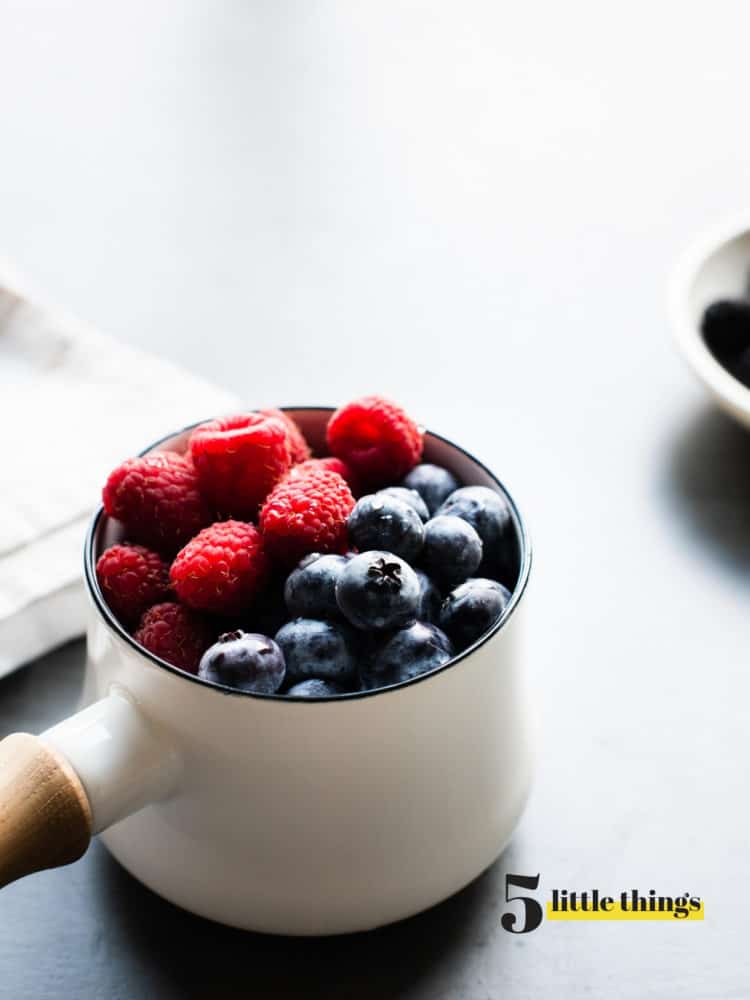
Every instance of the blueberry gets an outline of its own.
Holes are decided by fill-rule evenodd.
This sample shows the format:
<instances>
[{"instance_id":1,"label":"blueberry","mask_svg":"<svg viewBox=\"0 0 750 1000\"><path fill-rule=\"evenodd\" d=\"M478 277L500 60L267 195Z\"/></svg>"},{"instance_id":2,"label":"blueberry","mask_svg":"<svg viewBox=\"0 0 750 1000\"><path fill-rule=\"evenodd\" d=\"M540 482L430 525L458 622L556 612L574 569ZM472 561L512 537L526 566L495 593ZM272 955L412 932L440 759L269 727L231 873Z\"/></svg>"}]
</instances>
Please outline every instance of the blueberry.
<instances>
[{"instance_id":1,"label":"blueberry","mask_svg":"<svg viewBox=\"0 0 750 1000\"><path fill-rule=\"evenodd\" d=\"M336 582L347 562L347 557L340 555L312 553L304 558L288 577L284 589L285 604L290 616L323 619L336 619L341 617L336 601L335 592Z\"/></svg>"},{"instance_id":2,"label":"blueberry","mask_svg":"<svg viewBox=\"0 0 750 1000\"><path fill-rule=\"evenodd\" d=\"M350 542L361 552L375 550L390 552L410 562L418 555L422 547L424 531L421 519L413 508L399 499L381 493L364 496L357 502L348 519L348 530Z\"/></svg>"},{"instance_id":3,"label":"blueberry","mask_svg":"<svg viewBox=\"0 0 750 1000\"><path fill-rule=\"evenodd\" d=\"M243 622L247 630L266 635L274 635L283 624L287 621L289 616L287 612L283 594L284 580L283 575L272 579L257 598L253 602Z\"/></svg>"},{"instance_id":4,"label":"blueberry","mask_svg":"<svg viewBox=\"0 0 750 1000\"><path fill-rule=\"evenodd\" d=\"M701 329L705 342L713 355L732 375L746 386L750 386L750 302L743 300L720 300L711 304L704 312Z\"/></svg>"},{"instance_id":5,"label":"blueberry","mask_svg":"<svg viewBox=\"0 0 750 1000\"><path fill-rule=\"evenodd\" d=\"M345 693L345 688L338 684L332 681L320 678L311 678L294 684L287 692L287 695L291 697L303 698L320 697L328 697L340 694Z\"/></svg>"},{"instance_id":6,"label":"blueberry","mask_svg":"<svg viewBox=\"0 0 750 1000\"><path fill-rule=\"evenodd\" d=\"M275 638L285 657L288 680L294 684L312 677L345 684L354 678L356 671L356 661L353 649L353 639L347 625L306 618L297 618L281 627Z\"/></svg>"},{"instance_id":7,"label":"blueberry","mask_svg":"<svg viewBox=\"0 0 750 1000\"><path fill-rule=\"evenodd\" d=\"M750 345L750 302L742 300L718 300L708 306L703 315L701 329L704 339L711 352L721 364L728 368Z\"/></svg>"},{"instance_id":8,"label":"blueberry","mask_svg":"<svg viewBox=\"0 0 750 1000\"><path fill-rule=\"evenodd\" d=\"M285 661L283 653L275 641L264 635L237 630L220 635L217 641L202 655L197 676L212 683L245 691L268 694L276 692L284 681L285 673Z\"/></svg>"},{"instance_id":9,"label":"blueberry","mask_svg":"<svg viewBox=\"0 0 750 1000\"><path fill-rule=\"evenodd\" d=\"M395 632L361 670L362 689L372 689L403 682L443 665L453 657L453 649L450 639L435 625L418 621Z\"/></svg>"},{"instance_id":10,"label":"blueberry","mask_svg":"<svg viewBox=\"0 0 750 1000\"><path fill-rule=\"evenodd\" d=\"M430 515L433 515L448 496L459 488L460 484L454 475L445 468L429 463L423 463L414 467L401 482L401 486L416 491L423 499Z\"/></svg>"},{"instance_id":11,"label":"blueberry","mask_svg":"<svg viewBox=\"0 0 750 1000\"><path fill-rule=\"evenodd\" d=\"M439 617L442 600L440 593L432 579L423 571L419 569L415 569L420 589L420 595L417 610L417 619L426 622L437 623Z\"/></svg>"},{"instance_id":12,"label":"blueberry","mask_svg":"<svg viewBox=\"0 0 750 1000\"><path fill-rule=\"evenodd\" d=\"M518 545L510 508L506 500L490 488L481 486L467 486L454 491L440 507L437 514L458 516L473 526L483 543L483 558L479 568L480 574L498 579L509 586L515 585L519 569L519 558Z\"/></svg>"},{"instance_id":13,"label":"blueberry","mask_svg":"<svg viewBox=\"0 0 750 1000\"><path fill-rule=\"evenodd\" d=\"M416 512L424 523L429 519L430 515L429 511L424 501L420 495L416 490L407 488L402 486L391 486L379 490L377 495L387 495L400 500L412 507Z\"/></svg>"},{"instance_id":14,"label":"blueberry","mask_svg":"<svg viewBox=\"0 0 750 1000\"><path fill-rule=\"evenodd\" d=\"M482 578L472 578L459 585L448 595L443 603L440 616L440 625L453 641L458 652L464 650L494 625L503 613L510 599L510 593L504 586L496 581Z\"/></svg>"},{"instance_id":15,"label":"blueberry","mask_svg":"<svg viewBox=\"0 0 750 1000\"><path fill-rule=\"evenodd\" d=\"M438 515L425 524L425 540L421 556L421 563L432 576L446 586L452 586L470 577L478 568L482 559L482 542L477 532L470 523L457 516L449 515Z\"/></svg>"},{"instance_id":16,"label":"blueberry","mask_svg":"<svg viewBox=\"0 0 750 1000\"><path fill-rule=\"evenodd\" d=\"M361 629L383 629L396 628L409 624L415 620L420 598L420 584L415 572L405 561L389 552L369 550L350 560L340 577L336 587L336 596L339 607L349 622Z\"/></svg>"}]
</instances>

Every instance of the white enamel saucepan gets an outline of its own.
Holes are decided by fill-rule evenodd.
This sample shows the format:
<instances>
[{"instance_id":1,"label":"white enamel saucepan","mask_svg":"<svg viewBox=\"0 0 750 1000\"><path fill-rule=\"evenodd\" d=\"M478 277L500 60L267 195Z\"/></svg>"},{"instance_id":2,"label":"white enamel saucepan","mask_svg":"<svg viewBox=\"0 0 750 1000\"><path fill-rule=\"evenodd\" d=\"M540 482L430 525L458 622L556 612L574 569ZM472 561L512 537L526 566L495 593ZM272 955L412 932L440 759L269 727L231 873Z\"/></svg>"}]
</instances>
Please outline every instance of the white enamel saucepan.
<instances>
[{"instance_id":1,"label":"white enamel saucepan","mask_svg":"<svg viewBox=\"0 0 750 1000\"><path fill-rule=\"evenodd\" d=\"M518 576L507 611L491 631L449 664L406 683L379 690L315 700L256 695L216 687L169 665L140 648L108 611L93 571L98 554L121 537L118 524L96 513L85 546L85 576L90 603L87 663L82 711L36 737L17 733L0 742L0 885L35 870L76 861L96 833L126 870L163 897L199 915L242 928L272 933L315 935L365 930L412 915L453 894L490 865L508 842L524 807L532 771L529 726L520 648L524 596L532 560L527 533L517 507L495 476L459 447L429 432L425 440L425 459L449 467L464 483L487 485L509 500L518 548ZM313 446L321 445L330 409L289 409ZM189 430L161 440L154 449L184 449Z\"/></svg>"}]
</instances>

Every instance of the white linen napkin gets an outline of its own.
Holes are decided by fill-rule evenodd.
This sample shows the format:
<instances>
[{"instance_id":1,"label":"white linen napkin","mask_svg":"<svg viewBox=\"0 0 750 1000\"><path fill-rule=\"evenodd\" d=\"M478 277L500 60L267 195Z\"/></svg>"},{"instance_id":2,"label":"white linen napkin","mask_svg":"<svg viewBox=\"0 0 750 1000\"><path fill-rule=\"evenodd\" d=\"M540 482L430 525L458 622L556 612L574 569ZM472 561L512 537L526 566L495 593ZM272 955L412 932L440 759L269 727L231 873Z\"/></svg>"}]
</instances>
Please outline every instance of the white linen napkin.
<instances>
[{"instance_id":1,"label":"white linen napkin","mask_svg":"<svg viewBox=\"0 0 750 1000\"><path fill-rule=\"evenodd\" d=\"M237 397L167 362L113 341L19 290L19 282L0 281L0 677L85 630L85 602L82 578L83 541L89 516L99 500L101 488L111 468L162 435L201 418L237 408Z\"/></svg>"}]
</instances>

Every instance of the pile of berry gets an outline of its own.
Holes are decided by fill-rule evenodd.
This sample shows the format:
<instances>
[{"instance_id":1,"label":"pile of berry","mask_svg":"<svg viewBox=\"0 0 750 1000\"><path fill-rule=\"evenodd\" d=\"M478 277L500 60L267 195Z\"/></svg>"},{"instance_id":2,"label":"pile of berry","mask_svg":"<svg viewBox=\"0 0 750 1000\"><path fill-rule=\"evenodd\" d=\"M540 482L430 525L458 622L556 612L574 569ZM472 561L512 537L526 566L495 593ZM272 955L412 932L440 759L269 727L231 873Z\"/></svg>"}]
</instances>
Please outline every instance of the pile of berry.
<instances>
[{"instance_id":1,"label":"pile of berry","mask_svg":"<svg viewBox=\"0 0 750 1000\"><path fill-rule=\"evenodd\" d=\"M328 457L314 458L298 426L282 411L266 410L213 420L194 429L184 454L165 451L126 461L111 473L102 493L106 514L122 522L127 542L110 547L99 558L96 569L101 590L113 613L144 648L171 664L214 683L246 691L316 698L399 683L442 665L485 633L505 611L517 573L514 530L506 500L487 487L462 486L446 468L420 463L424 433L399 406L374 395L348 404L331 415L327 428Z\"/></svg>"}]
</instances>

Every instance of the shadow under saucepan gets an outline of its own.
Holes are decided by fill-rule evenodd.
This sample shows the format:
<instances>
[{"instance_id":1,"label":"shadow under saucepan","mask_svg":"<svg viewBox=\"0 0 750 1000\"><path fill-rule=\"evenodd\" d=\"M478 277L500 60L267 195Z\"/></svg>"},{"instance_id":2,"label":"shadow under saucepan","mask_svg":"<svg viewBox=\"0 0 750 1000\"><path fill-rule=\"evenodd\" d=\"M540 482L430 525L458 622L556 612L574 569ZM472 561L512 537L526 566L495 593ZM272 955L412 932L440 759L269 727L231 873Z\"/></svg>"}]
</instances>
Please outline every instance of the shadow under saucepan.
<instances>
[{"instance_id":1,"label":"shadow under saucepan","mask_svg":"<svg viewBox=\"0 0 750 1000\"><path fill-rule=\"evenodd\" d=\"M670 443L670 455L667 467L666 494L673 512L677 515L692 544L697 545L746 586L750 586L750 450L750 432L737 424L715 407L707 404L689 418Z\"/></svg>"},{"instance_id":2,"label":"shadow under saucepan","mask_svg":"<svg viewBox=\"0 0 750 1000\"><path fill-rule=\"evenodd\" d=\"M134 967L138 969L139 986L162 999L210 997L214 1000L251 996L286 998L381 1000L403 996L429 997L439 993L438 982L461 977L460 969L488 939L501 940L512 936L502 933L499 920L504 890L501 873L513 865L514 849L510 846L498 861L461 892L418 916L370 932L326 938L286 938L238 931L192 915L165 901L141 885L116 863L101 845L93 847L96 852L96 886L101 919L117 933L107 935L117 946L108 959L127 968L126 978L132 987ZM117 970L110 967L109 973L116 982Z\"/></svg>"}]
</instances>

